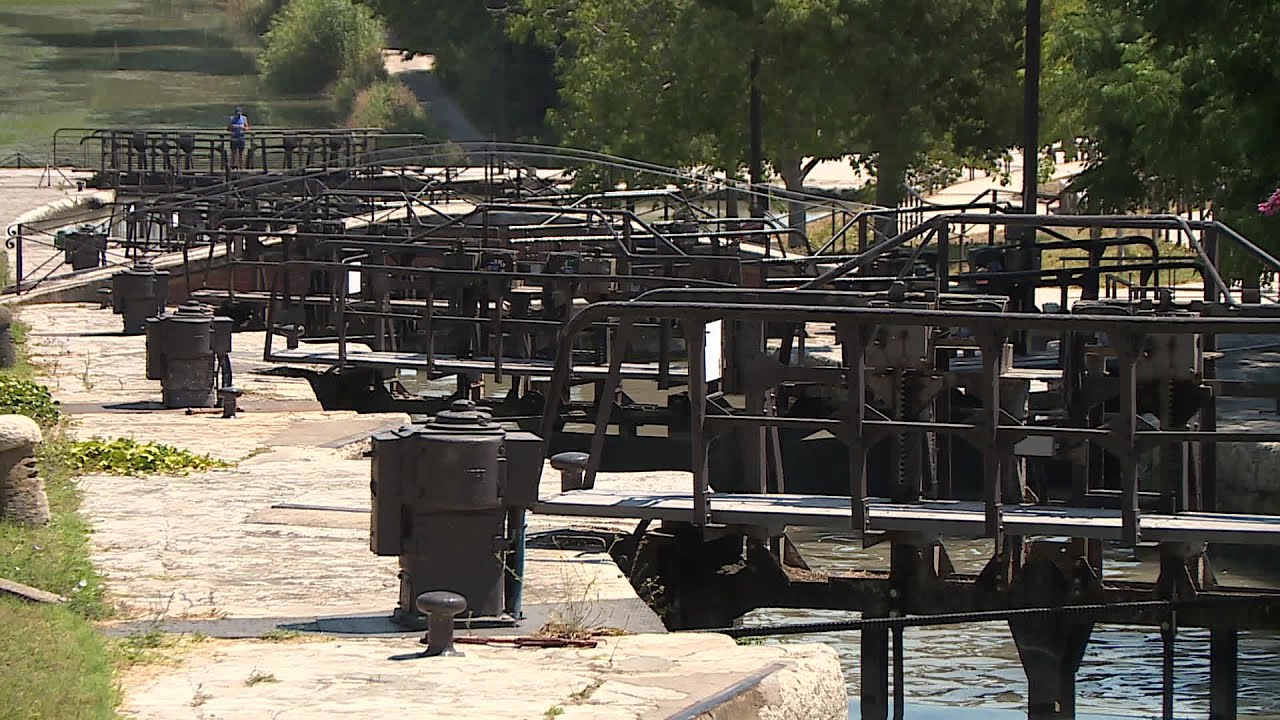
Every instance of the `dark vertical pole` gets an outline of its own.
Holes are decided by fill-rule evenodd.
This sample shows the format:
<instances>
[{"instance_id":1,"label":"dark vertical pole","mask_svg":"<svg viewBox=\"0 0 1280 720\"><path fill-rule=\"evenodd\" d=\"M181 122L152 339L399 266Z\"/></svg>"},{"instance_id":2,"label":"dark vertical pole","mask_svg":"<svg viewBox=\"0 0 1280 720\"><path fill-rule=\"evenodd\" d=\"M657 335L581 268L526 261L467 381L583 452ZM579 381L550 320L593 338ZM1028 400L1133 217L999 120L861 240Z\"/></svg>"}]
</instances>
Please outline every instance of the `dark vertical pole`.
<instances>
[{"instance_id":1,"label":"dark vertical pole","mask_svg":"<svg viewBox=\"0 0 1280 720\"><path fill-rule=\"evenodd\" d=\"M706 338L706 322L701 320L691 320L683 323L688 359L688 388L691 410L690 426L691 464L694 487L694 525L702 528L709 523L709 510L708 501L709 479L708 449L705 428L707 389L705 356Z\"/></svg>"},{"instance_id":2,"label":"dark vertical pole","mask_svg":"<svg viewBox=\"0 0 1280 720\"><path fill-rule=\"evenodd\" d=\"M763 217L763 202L758 194L763 183L763 159L762 136L761 98L757 81L760 67L759 51L753 50L750 62L749 81L750 86L749 107L750 141L750 153L749 164L750 182L753 193L751 200L752 217Z\"/></svg>"},{"instance_id":3,"label":"dark vertical pole","mask_svg":"<svg viewBox=\"0 0 1280 720\"><path fill-rule=\"evenodd\" d=\"M1118 457L1122 471L1121 505L1122 529L1122 539L1127 545L1134 546L1139 542L1139 519L1136 434L1137 411L1136 368L1140 339L1132 334L1119 342L1119 417L1112 434L1119 452Z\"/></svg>"},{"instance_id":4,"label":"dark vertical pole","mask_svg":"<svg viewBox=\"0 0 1280 720\"><path fill-rule=\"evenodd\" d=\"M1174 720L1174 672L1176 629L1176 615L1171 612L1168 618L1161 625L1162 649L1162 720Z\"/></svg>"},{"instance_id":5,"label":"dark vertical pole","mask_svg":"<svg viewBox=\"0 0 1280 720\"><path fill-rule=\"evenodd\" d=\"M860 710L862 720L886 720L889 716L889 631L887 627L881 626L872 628L864 628L860 637L860 675L861 679ZM864 613L864 617L882 617L888 613L878 614Z\"/></svg>"},{"instance_id":6,"label":"dark vertical pole","mask_svg":"<svg viewBox=\"0 0 1280 720\"><path fill-rule=\"evenodd\" d=\"M506 142L509 138L508 124L509 102L508 79L509 49L505 34L505 14L501 12L498 16L498 61L499 120L497 134L497 142Z\"/></svg>"},{"instance_id":7,"label":"dark vertical pole","mask_svg":"<svg viewBox=\"0 0 1280 720\"><path fill-rule=\"evenodd\" d=\"M1026 0L1024 103L1024 158L1022 199L1023 213L1033 215L1037 213L1039 126L1038 118L1041 53L1041 0ZM1024 312L1031 311L1035 304L1035 281L1029 281L1024 285L1019 310ZM1021 233L1019 243L1025 258L1029 258L1036 234L1035 227L1028 227ZM1018 336L1018 345L1026 351L1026 332Z\"/></svg>"},{"instance_id":8,"label":"dark vertical pole","mask_svg":"<svg viewBox=\"0 0 1280 720\"><path fill-rule=\"evenodd\" d=\"M1192 495L1198 500L1190 507L1194 510L1212 512L1217 510L1216 468L1217 450L1216 443L1204 442L1200 444L1200 462L1196 488ZM1200 413L1200 430L1206 432L1216 431L1216 397L1211 386L1204 390ZM1205 380L1217 379L1217 366L1212 354L1217 350L1216 334L1205 334L1202 338L1202 349ZM1202 238L1202 246L1209 261L1216 264L1217 258L1217 231L1211 228L1204 231ZM1216 301L1216 293L1207 277L1207 268L1201 273L1206 305Z\"/></svg>"},{"instance_id":9,"label":"dark vertical pole","mask_svg":"<svg viewBox=\"0 0 1280 720\"><path fill-rule=\"evenodd\" d=\"M1035 214L1036 208L1039 135L1038 130L1039 93L1041 54L1041 0L1027 0L1026 5L1024 103L1024 154L1023 205L1024 213Z\"/></svg>"},{"instance_id":10,"label":"dark vertical pole","mask_svg":"<svg viewBox=\"0 0 1280 720\"><path fill-rule=\"evenodd\" d=\"M1215 626L1210 629L1210 701L1209 716L1210 720L1234 720L1237 716L1237 696L1238 670L1237 663L1238 639L1237 628L1230 626Z\"/></svg>"},{"instance_id":11,"label":"dark vertical pole","mask_svg":"<svg viewBox=\"0 0 1280 720\"><path fill-rule=\"evenodd\" d=\"M893 720L903 720L905 716L905 698L904 649L903 626L897 624L892 630L893 661Z\"/></svg>"},{"instance_id":12,"label":"dark vertical pole","mask_svg":"<svg viewBox=\"0 0 1280 720\"><path fill-rule=\"evenodd\" d=\"M847 369L847 390L848 416L845 440L848 446L852 529L856 537L863 538L867 527L867 507L866 442L864 438L865 402L865 359L866 333L865 326L852 323L843 323L839 328L844 364ZM863 632L864 643L868 632Z\"/></svg>"}]
</instances>

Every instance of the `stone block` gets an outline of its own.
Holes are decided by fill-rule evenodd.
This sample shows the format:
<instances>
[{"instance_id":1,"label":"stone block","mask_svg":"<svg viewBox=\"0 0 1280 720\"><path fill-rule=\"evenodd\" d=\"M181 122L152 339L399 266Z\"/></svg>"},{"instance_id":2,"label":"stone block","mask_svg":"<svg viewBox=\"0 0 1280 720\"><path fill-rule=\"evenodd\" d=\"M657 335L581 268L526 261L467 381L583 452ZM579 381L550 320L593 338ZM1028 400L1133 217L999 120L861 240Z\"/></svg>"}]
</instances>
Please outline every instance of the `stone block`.
<instances>
[{"instance_id":1,"label":"stone block","mask_svg":"<svg viewBox=\"0 0 1280 720\"><path fill-rule=\"evenodd\" d=\"M43 482L37 473L35 453L42 437L39 426L29 418L19 415L0 415L0 519L27 525L43 525L49 521L50 512Z\"/></svg>"},{"instance_id":2,"label":"stone block","mask_svg":"<svg viewBox=\"0 0 1280 720\"><path fill-rule=\"evenodd\" d=\"M16 364L17 356L16 348L12 334L12 312L9 308L0 306L0 368L11 368Z\"/></svg>"}]
</instances>

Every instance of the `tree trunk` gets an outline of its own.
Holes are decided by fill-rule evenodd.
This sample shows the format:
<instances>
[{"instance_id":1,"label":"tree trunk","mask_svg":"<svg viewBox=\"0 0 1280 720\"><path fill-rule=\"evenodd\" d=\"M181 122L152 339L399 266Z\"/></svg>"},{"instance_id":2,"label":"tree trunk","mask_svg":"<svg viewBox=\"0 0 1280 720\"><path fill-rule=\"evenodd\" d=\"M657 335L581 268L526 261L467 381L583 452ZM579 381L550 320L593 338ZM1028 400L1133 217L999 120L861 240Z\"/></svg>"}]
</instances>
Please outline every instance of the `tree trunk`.
<instances>
[{"instance_id":1,"label":"tree trunk","mask_svg":"<svg viewBox=\"0 0 1280 720\"><path fill-rule=\"evenodd\" d=\"M793 199L788 199L788 227L799 231L790 233L787 237L788 247L793 249L804 248L807 243L807 224L806 209L804 203ZM780 174L788 191L798 192L803 190L804 184L804 178L807 174L802 167L800 158L786 160L779 163Z\"/></svg>"},{"instance_id":2,"label":"tree trunk","mask_svg":"<svg viewBox=\"0 0 1280 720\"><path fill-rule=\"evenodd\" d=\"M881 150L877 166L876 179L875 205L885 208L896 208L904 196L904 182L906 171L906 160L889 151ZM871 244L895 235L900 231L897 216L877 217L876 226L881 236L873 240Z\"/></svg>"}]
</instances>

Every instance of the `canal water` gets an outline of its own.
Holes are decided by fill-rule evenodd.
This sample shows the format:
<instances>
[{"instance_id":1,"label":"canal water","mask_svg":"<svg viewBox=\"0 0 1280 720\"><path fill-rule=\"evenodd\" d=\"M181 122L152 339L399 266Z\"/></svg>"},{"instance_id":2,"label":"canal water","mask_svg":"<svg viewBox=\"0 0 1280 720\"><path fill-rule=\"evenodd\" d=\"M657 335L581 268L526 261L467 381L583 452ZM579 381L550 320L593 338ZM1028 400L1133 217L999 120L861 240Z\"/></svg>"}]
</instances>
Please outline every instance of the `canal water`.
<instances>
[{"instance_id":1,"label":"canal water","mask_svg":"<svg viewBox=\"0 0 1280 720\"><path fill-rule=\"evenodd\" d=\"M1006 623L988 623L905 629L904 660L907 717L947 719L1025 717L1026 682ZM1077 677L1078 709L1083 717L1160 717L1162 683L1162 647L1158 630L1097 624ZM1280 718L1280 637L1269 633L1242 633L1240 640L1239 710L1242 717ZM1208 717L1208 631L1183 628L1176 639L1175 711L1178 718ZM887 546L865 550L852 538L831 534L799 531L791 535L812 569L837 573L868 565L883 567L887 560ZM832 646L840 656L850 694L852 719L858 717L856 700L859 688L859 640L857 632L792 636L763 642L820 642ZM1218 558L1214 564L1221 584L1275 588L1275 576L1248 559ZM1116 580L1153 580L1157 570L1154 560L1136 561L1131 550L1113 548L1104 560L1105 577ZM774 609L755 611L742 620L745 625L774 624L857 618L857 613ZM949 553L959 572L977 572L990 554L990 542L947 543Z\"/></svg>"}]
</instances>

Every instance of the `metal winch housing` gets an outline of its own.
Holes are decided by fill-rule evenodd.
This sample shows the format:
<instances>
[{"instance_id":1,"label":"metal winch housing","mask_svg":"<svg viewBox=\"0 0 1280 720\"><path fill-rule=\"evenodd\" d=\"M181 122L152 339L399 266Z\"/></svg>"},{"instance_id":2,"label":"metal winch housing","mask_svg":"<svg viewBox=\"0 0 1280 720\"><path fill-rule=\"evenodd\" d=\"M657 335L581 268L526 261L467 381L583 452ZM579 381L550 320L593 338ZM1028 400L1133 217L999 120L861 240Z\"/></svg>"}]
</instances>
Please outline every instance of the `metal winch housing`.
<instances>
[{"instance_id":1,"label":"metal winch housing","mask_svg":"<svg viewBox=\"0 0 1280 720\"><path fill-rule=\"evenodd\" d=\"M169 272L155 269L153 265L147 261L139 260L132 266L112 276L112 304L113 312L123 316L125 335L138 335L146 332L148 319L161 315L164 311L168 293Z\"/></svg>"},{"instance_id":2,"label":"metal winch housing","mask_svg":"<svg viewBox=\"0 0 1280 720\"><path fill-rule=\"evenodd\" d=\"M214 407L217 403L217 386L220 366L224 377L229 375L229 359L233 321L229 318L214 316L211 308L191 300L178 308L176 312L146 319L146 369L148 379L161 381L164 406L171 408Z\"/></svg>"},{"instance_id":3,"label":"metal winch housing","mask_svg":"<svg viewBox=\"0 0 1280 720\"><path fill-rule=\"evenodd\" d=\"M65 263L69 264L76 271L99 267L104 264L104 257L107 247L107 234L90 225L73 229L60 231L55 235L54 242L55 248L63 251Z\"/></svg>"},{"instance_id":4,"label":"metal winch housing","mask_svg":"<svg viewBox=\"0 0 1280 720\"><path fill-rule=\"evenodd\" d=\"M426 620L417 609L416 598L424 592L449 591L466 597L467 611L463 618L484 618L512 621L519 618L520 584L523 574L524 521L526 510L535 503L542 464L542 440L529 432L507 432L471 400L459 400L424 423L373 435L371 549L377 555L400 556L400 595L393 619L400 625L415 629L425 628Z\"/></svg>"}]
</instances>

